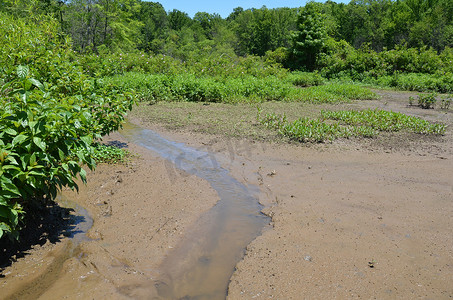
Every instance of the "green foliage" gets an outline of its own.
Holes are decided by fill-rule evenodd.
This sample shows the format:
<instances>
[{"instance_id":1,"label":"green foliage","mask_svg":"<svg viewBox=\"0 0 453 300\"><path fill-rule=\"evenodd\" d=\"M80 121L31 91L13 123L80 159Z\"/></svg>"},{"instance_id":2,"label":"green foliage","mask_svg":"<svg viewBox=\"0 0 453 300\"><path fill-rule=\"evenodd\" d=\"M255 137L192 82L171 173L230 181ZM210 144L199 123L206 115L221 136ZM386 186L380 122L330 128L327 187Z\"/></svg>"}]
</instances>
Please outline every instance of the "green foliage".
<instances>
[{"instance_id":1,"label":"green foliage","mask_svg":"<svg viewBox=\"0 0 453 300\"><path fill-rule=\"evenodd\" d=\"M294 86L292 82L293 78L280 78L276 76L269 76L261 78L250 75L243 75L236 77L197 76L182 71L180 75L147 75L140 73L126 73L125 75L106 78L105 81L120 86L122 90L136 93L141 101L159 101L163 100L182 101L198 101L231 103L240 102L259 102L272 100L281 101L303 101L315 103L325 103L346 102L350 100L369 99L376 99L376 94L364 88L355 85L331 84L320 86L315 86L302 89Z\"/></svg>"},{"instance_id":2,"label":"green foliage","mask_svg":"<svg viewBox=\"0 0 453 300\"><path fill-rule=\"evenodd\" d=\"M452 68L453 54L451 48L445 48L439 55L433 49L422 48L418 49L402 46L392 50L388 50L380 52L375 52L365 45L361 48L357 50L343 41L339 42L329 41L329 52L320 56L319 65L321 68L320 74L327 78L337 78L363 82L386 87L395 87L405 90L449 92L453 90L453 72Z\"/></svg>"},{"instance_id":3,"label":"green foliage","mask_svg":"<svg viewBox=\"0 0 453 300\"><path fill-rule=\"evenodd\" d=\"M85 163L91 168L95 165L89 155L85 155L80 152L76 152L76 159L71 159L70 155L78 148L89 151L93 136L90 130L92 115L89 108L84 108L73 104L76 99L71 97L65 101L61 101L44 97L46 92L42 83L33 78L29 78L28 68L20 65L17 69L18 80L7 84L11 89L8 93L6 99L2 100L0 127L0 144L2 156L0 173L1 187L0 200L3 206L3 211L9 211L10 216L15 215L16 219L7 222L3 221L8 227L6 232L14 237L18 236L18 223L16 211L28 202L55 198L58 188L65 186L72 188L78 188L73 178L79 175L85 181L85 171L81 168L80 163Z\"/></svg>"},{"instance_id":4,"label":"green foliage","mask_svg":"<svg viewBox=\"0 0 453 300\"><path fill-rule=\"evenodd\" d=\"M295 69L305 68L311 71L314 69L319 54L323 48L327 37L327 30L324 21L325 17L322 12L322 4L312 2L308 2L298 15L297 26L297 30L293 35L292 56L293 64Z\"/></svg>"},{"instance_id":5,"label":"green foliage","mask_svg":"<svg viewBox=\"0 0 453 300\"><path fill-rule=\"evenodd\" d=\"M288 122L285 115L267 114L262 118L260 110L257 117L258 121L268 128L276 130L282 135L298 142L320 142L331 141L335 139L342 138L356 137L369 138L376 136L382 131L393 132L404 130L411 132L423 134L432 134L439 135L444 134L446 128L444 124L434 124L422 119L398 113L379 110L366 110L362 111L322 111L319 119L300 118L292 122ZM339 121L333 124L331 120Z\"/></svg>"},{"instance_id":6,"label":"green foliage","mask_svg":"<svg viewBox=\"0 0 453 300\"><path fill-rule=\"evenodd\" d=\"M123 76L118 76L112 77L106 80L122 87L125 90L133 91L138 94L139 98L144 101L158 101L162 100L183 101L229 102L250 101L283 100L297 96L298 91L292 84L282 82L278 77L270 76L263 78L257 78L250 75L246 75L236 78L229 78L205 76L200 77L189 73L178 75L146 75L139 73L128 73Z\"/></svg>"},{"instance_id":7,"label":"green foliage","mask_svg":"<svg viewBox=\"0 0 453 300\"><path fill-rule=\"evenodd\" d=\"M132 98L120 93L115 87L103 84L96 80L85 75L82 68L76 62L67 40L60 38L56 21L46 17L36 19L18 19L2 15L0 19L0 31L8 33L0 36L0 65L3 69L0 78L0 236L7 235L12 238L18 238L23 212L34 213L31 209L55 198L57 191L63 187L78 189L75 179L78 175L84 183L86 179L86 171L81 167L82 163L93 169L95 163L91 156L92 152L91 144L94 138L98 138L120 127L126 111L132 108Z\"/></svg>"},{"instance_id":8,"label":"green foliage","mask_svg":"<svg viewBox=\"0 0 453 300\"><path fill-rule=\"evenodd\" d=\"M451 48L446 48L439 55L433 49L424 47L420 48L409 48L406 46L399 46L394 49L377 52L373 50L366 44L356 50L344 41L337 42L330 40L328 46L328 53L322 55L318 65L322 68L322 74L330 78L335 76L347 74L350 78L357 80L362 79L358 77L362 74L368 77L376 77L384 75L392 75L396 72L403 73L414 73L435 74L440 71L447 72L453 72L451 63L453 54Z\"/></svg>"},{"instance_id":9,"label":"green foliage","mask_svg":"<svg viewBox=\"0 0 453 300\"><path fill-rule=\"evenodd\" d=\"M371 78L367 78L363 80L363 82L384 87L394 87L403 90L415 91L424 92L435 91L433 92L447 93L453 91L453 78L450 73L446 73L443 75L439 73L433 75L429 74L421 74L417 73L401 74L396 73L393 75L379 77L375 79Z\"/></svg>"},{"instance_id":10,"label":"green foliage","mask_svg":"<svg viewBox=\"0 0 453 300\"><path fill-rule=\"evenodd\" d=\"M304 87L315 86L322 85L325 80L321 75L316 72L304 72L296 71L289 73L286 79L286 80L297 86Z\"/></svg>"},{"instance_id":11,"label":"green foliage","mask_svg":"<svg viewBox=\"0 0 453 300\"><path fill-rule=\"evenodd\" d=\"M112 145L108 145L97 142L91 145L90 152L83 148L78 150L85 154L85 155L89 155L93 159L96 164L101 163L113 164L118 163L125 163L130 155L130 152L126 150Z\"/></svg>"},{"instance_id":12,"label":"green foliage","mask_svg":"<svg viewBox=\"0 0 453 300\"><path fill-rule=\"evenodd\" d=\"M411 132L423 134L431 134L440 135L445 133L446 127L444 124L434 124L420 118L415 117L396 112L392 112L381 110L370 110L356 111L323 111L321 114L322 118L341 121L344 124L356 126L366 126L381 131L394 132L402 130L406 130Z\"/></svg>"},{"instance_id":13,"label":"green foliage","mask_svg":"<svg viewBox=\"0 0 453 300\"><path fill-rule=\"evenodd\" d=\"M284 8L270 9L263 7L259 9L237 10L235 17L228 18L232 21L230 26L233 30L237 38L236 53L240 55L250 54L263 56L268 51L273 51L281 47L289 48L291 45L291 31L296 30L297 9Z\"/></svg>"},{"instance_id":14,"label":"green foliage","mask_svg":"<svg viewBox=\"0 0 453 300\"><path fill-rule=\"evenodd\" d=\"M419 94L418 97L418 106L422 108L427 109L434 108L434 106L437 100L436 98L437 94L435 93L432 93L428 94Z\"/></svg>"},{"instance_id":15,"label":"green foliage","mask_svg":"<svg viewBox=\"0 0 453 300\"><path fill-rule=\"evenodd\" d=\"M359 137L372 137L378 133L370 127L362 126L341 126L339 123L329 124L320 119L316 119L302 118L298 119L293 122L287 122L286 117L284 116L273 114L267 114L259 121L268 128L276 130L282 135L292 140L305 143L308 142L312 143L319 142L331 141L338 138Z\"/></svg>"},{"instance_id":16,"label":"green foliage","mask_svg":"<svg viewBox=\"0 0 453 300\"><path fill-rule=\"evenodd\" d=\"M212 49L225 49L240 56L253 55L263 56L267 51L274 51L279 48L293 48L295 55L292 67L313 67L313 55L324 51L322 40L329 36L332 40L343 41L357 50L364 45L377 52L407 44L411 48L427 47L439 52L453 45L453 3L449 0L353 1L347 4L330 1L323 3L309 2L303 7L269 9L265 7L248 9L236 8L226 20L215 13L197 12L193 19L186 13L175 9L167 13L160 3L137 0L78 0L68 1L46 0L0 0L0 9L16 16L43 15L50 15L58 19L60 28L72 38L74 49L83 52L100 52L104 49L130 51L137 49L171 56L185 60L192 56L192 52L204 53L209 56ZM299 56L301 50L309 56ZM292 32L297 38L293 44Z\"/></svg>"},{"instance_id":17,"label":"green foliage","mask_svg":"<svg viewBox=\"0 0 453 300\"><path fill-rule=\"evenodd\" d=\"M143 26L142 22L132 17L137 15L141 7L137 1L127 0L99 0L95 1L87 0L72 0L66 5L64 26L66 25L67 32L72 38L74 49L80 52L98 51L100 47L108 48L114 50L120 49L125 50L131 50L136 48L140 43L141 34L140 30Z\"/></svg>"},{"instance_id":18,"label":"green foliage","mask_svg":"<svg viewBox=\"0 0 453 300\"><path fill-rule=\"evenodd\" d=\"M450 107L453 100L453 95L444 95L441 97L441 101L440 108L443 110L448 110Z\"/></svg>"}]
</instances>

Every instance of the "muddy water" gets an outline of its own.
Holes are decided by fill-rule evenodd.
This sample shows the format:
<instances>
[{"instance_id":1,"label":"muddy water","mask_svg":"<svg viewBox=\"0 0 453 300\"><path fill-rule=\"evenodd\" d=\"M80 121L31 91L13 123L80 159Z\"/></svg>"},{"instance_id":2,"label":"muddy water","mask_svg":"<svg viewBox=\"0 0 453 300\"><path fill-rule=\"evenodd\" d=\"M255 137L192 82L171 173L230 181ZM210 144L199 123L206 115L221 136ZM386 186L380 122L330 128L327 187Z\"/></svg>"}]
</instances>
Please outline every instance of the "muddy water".
<instances>
[{"instance_id":1,"label":"muddy water","mask_svg":"<svg viewBox=\"0 0 453 300\"><path fill-rule=\"evenodd\" d=\"M128 140L153 151L168 160L168 176L185 176L175 171L175 167L207 180L217 192L220 198L219 202L190 229L183 240L167 257L162 264L160 270L161 278L154 283L162 299L225 299L229 280L238 261L243 257L246 246L261 233L262 229L269 223L269 218L260 213L261 208L255 196L258 192L257 188L244 185L230 176L228 171L220 166L212 154L197 150L178 143L167 140L151 130L143 129L128 122L120 133Z\"/></svg>"}]
</instances>

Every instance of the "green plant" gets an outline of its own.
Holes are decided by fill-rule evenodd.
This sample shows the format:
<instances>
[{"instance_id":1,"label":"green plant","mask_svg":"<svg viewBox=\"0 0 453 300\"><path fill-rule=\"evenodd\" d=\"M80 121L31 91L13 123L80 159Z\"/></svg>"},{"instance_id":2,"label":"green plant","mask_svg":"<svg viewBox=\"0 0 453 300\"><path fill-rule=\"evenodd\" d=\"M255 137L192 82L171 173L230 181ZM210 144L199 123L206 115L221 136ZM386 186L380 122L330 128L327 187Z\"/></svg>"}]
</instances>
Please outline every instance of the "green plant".
<instances>
[{"instance_id":1,"label":"green plant","mask_svg":"<svg viewBox=\"0 0 453 300\"><path fill-rule=\"evenodd\" d=\"M271 113L272 114L266 114L259 122L268 128L276 130L282 135L292 140L305 143L306 142L320 142L331 141L341 137L346 138L355 136L368 137L372 137L378 133L370 127L360 126L353 127L351 126L342 126L339 124L329 124L320 119L299 118L293 122L288 122L285 115L278 115Z\"/></svg>"},{"instance_id":2,"label":"green plant","mask_svg":"<svg viewBox=\"0 0 453 300\"><path fill-rule=\"evenodd\" d=\"M322 85L323 84L325 80L322 76L315 72L306 72L294 71L289 74L285 78L286 80L290 82L294 85L304 87L315 86Z\"/></svg>"},{"instance_id":3,"label":"green plant","mask_svg":"<svg viewBox=\"0 0 453 300\"><path fill-rule=\"evenodd\" d=\"M297 19L297 29L293 34L293 44L291 50L292 51L291 60L293 60L294 68L299 68L304 67L312 72L319 54L324 46L328 36L327 33L326 23L324 21L325 17L326 17L322 10L322 4L311 1L309 2L301 9Z\"/></svg>"},{"instance_id":4,"label":"green plant","mask_svg":"<svg viewBox=\"0 0 453 300\"><path fill-rule=\"evenodd\" d=\"M90 156L94 160L96 164L101 163L113 164L118 163L125 163L130 155L130 152L126 150L112 145L108 145L97 142L92 145L91 153L82 148L81 151L85 154Z\"/></svg>"},{"instance_id":5,"label":"green plant","mask_svg":"<svg viewBox=\"0 0 453 300\"><path fill-rule=\"evenodd\" d=\"M367 109L369 110L357 111L350 110L342 111L322 111L321 115L323 119L337 120L347 125L360 126L366 126L381 131L394 132L402 130L407 130L411 132L425 134L434 134L439 135L445 133L446 127L444 124L431 123L420 118L406 115L401 113L374 109L376 110Z\"/></svg>"},{"instance_id":6,"label":"green plant","mask_svg":"<svg viewBox=\"0 0 453 300\"><path fill-rule=\"evenodd\" d=\"M441 97L441 101L440 108L443 110L448 110L451 105L453 97L453 95L445 95Z\"/></svg>"},{"instance_id":7,"label":"green plant","mask_svg":"<svg viewBox=\"0 0 453 300\"><path fill-rule=\"evenodd\" d=\"M434 106L437 100L436 98L437 94L435 93L432 93L428 94L419 94L418 97L418 106L424 109L427 109L434 108Z\"/></svg>"},{"instance_id":8,"label":"green plant","mask_svg":"<svg viewBox=\"0 0 453 300\"><path fill-rule=\"evenodd\" d=\"M14 238L18 238L18 213L23 206L30 202L39 202L45 199L53 199L56 195L57 189L66 186L77 189L77 185L73 179L76 175L80 175L81 179L85 181L85 172L79 164L86 163L91 168L95 166L90 156L78 151L74 153L75 159L70 159L71 155L76 148L83 149L89 152L93 136L89 128L92 116L89 108L82 108L64 101L59 101L52 98L45 98L46 94L45 86L37 80L29 77L29 67L19 66L17 70L18 79L4 85L2 90L10 89L0 111L0 139L1 155L0 182L1 186L0 201L3 219L1 224L0 237L6 232ZM5 216L9 216L9 222L6 222Z\"/></svg>"},{"instance_id":9,"label":"green plant","mask_svg":"<svg viewBox=\"0 0 453 300\"><path fill-rule=\"evenodd\" d=\"M413 106L414 105L414 101L415 101L414 97L410 96L409 99L409 106Z\"/></svg>"},{"instance_id":10,"label":"green plant","mask_svg":"<svg viewBox=\"0 0 453 300\"><path fill-rule=\"evenodd\" d=\"M86 173L82 165L94 168L92 141L120 127L126 112L132 108L133 100L129 95L121 93L114 86L105 84L84 74L80 65L73 58L73 53L70 49L68 40L60 39L54 20L46 18L26 21L3 16L0 20L0 30L9 34L0 35L0 42L3 46L0 50L0 111L0 239L6 234L11 239L18 238L24 214L37 214L40 209L46 207L46 202L54 200L58 190L63 187L78 188L75 178L80 177L83 183L86 179Z\"/></svg>"},{"instance_id":11,"label":"green plant","mask_svg":"<svg viewBox=\"0 0 453 300\"><path fill-rule=\"evenodd\" d=\"M380 110L366 110L362 111L322 111L319 119L300 118L292 122L288 122L285 115L281 115L270 113L262 117L260 112L260 123L270 129L276 130L282 135L299 142L321 142L330 141L338 138L361 137L370 138L378 135L380 131L394 132L402 130L418 133L439 135L444 133L446 128L444 124L434 124L416 117L409 116L399 113L391 112ZM333 120L337 122L326 122L326 120Z\"/></svg>"}]
</instances>

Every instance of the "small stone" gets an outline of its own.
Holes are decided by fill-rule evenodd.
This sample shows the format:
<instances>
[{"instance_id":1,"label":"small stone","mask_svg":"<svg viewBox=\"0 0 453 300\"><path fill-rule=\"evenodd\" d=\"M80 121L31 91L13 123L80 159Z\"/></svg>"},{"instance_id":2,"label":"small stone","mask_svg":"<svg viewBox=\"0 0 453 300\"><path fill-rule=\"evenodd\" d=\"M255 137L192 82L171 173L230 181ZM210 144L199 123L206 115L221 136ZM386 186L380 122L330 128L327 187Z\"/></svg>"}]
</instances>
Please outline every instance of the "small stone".
<instances>
[{"instance_id":1,"label":"small stone","mask_svg":"<svg viewBox=\"0 0 453 300\"><path fill-rule=\"evenodd\" d=\"M271 172L266 175L270 176L273 176L277 174L275 170L272 170Z\"/></svg>"}]
</instances>

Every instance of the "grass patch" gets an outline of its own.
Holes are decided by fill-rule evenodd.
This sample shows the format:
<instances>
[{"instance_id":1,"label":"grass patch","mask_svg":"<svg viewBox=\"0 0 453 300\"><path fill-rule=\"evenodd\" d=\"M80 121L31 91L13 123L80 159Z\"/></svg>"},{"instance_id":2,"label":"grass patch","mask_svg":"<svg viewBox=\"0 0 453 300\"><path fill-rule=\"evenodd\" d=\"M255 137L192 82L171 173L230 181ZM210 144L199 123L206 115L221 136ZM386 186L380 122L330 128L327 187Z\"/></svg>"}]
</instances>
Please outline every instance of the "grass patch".
<instances>
[{"instance_id":1,"label":"grass patch","mask_svg":"<svg viewBox=\"0 0 453 300\"><path fill-rule=\"evenodd\" d=\"M292 122L288 122L286 116L272 113L266 114L263 118L259 113L258 120L267 128L277 130L279 134L296 141L301 142L320 142L331 141L340 138L358 137L369 138L376 136L382 131L389 132L396 132L402 130L423 134L432 134L439 135L444 134L446 129L444 124L434 124L422 119L398 113L379 110L366 110L362 111L322 111L319 119L311 119L306 117L300 118ZM327 122L327 120L340 121L338 122Z\"/></svg>"},{"instance_id":2,"label":"grass patch","mask_svg":"<svg viewBox=\"0 0 453 300\"><path fill-rule=\"evenodd\" d=\"M93 156L92 156L96 163L109 163L107 164L123 163L127 161L130 156L130 152L127 150L119 148L115 146L107 145L99 143L96 143L94 146Z\"/></svg>"},{"instance_id":3,"label":"grass patch","mask_svg":"<svg viewBox=\"0 0 453 300\"><path fill-rule=\"evenodd\" d=\"M367 109L369 110L357 111L350 110L340 111L322 111L321 115L323 119L337 120L344 124L356 126L366 126L380 131L393 132L404 130L415 133L424 134L431 134L440 135L445 133L446 128L445 124L431 123L423 119L396 112L392 112L381 110L375 110Z\"/></svg>"},{"instance_id":4,"label":"grass patch","mask_svg":"<svg viewBox=\"0 0 453 300\"><path fill-rule=\"evenodd\" d=\"M305 143L308 142L312 143L317 142L333 141L338 138L361 137L373 137L379 133L375 130L366 126L343 126L338 123L329 124L320 119L311 119L306 117L300 118L292 122L287 122L285 115L278 115L271 113L272 114L267 114L259 120L265 127L277 130L279 134L284 136L292 140Z\"/></svg>"},{"instance_id":5,"label":"grass patch","mask_svg":"<svg viewBox=\"0 0 453 300\"><path fill-rule=\"evenodd\" d=\"M114 164L119 163L123 163L127 161L131 154L128 150L122 149L115 146L98 143L94 143L91 148L91 153L88 153L86 149L80 150L85 152L86 155L90 154L90 155L96 163L96 164L101 163Z\"/></svg>"}]
</instances>

